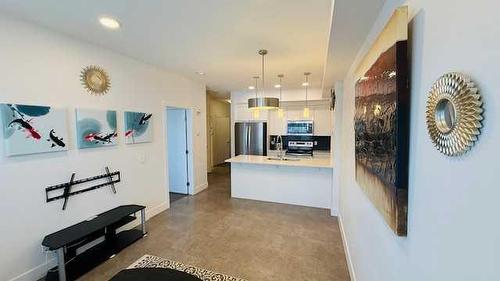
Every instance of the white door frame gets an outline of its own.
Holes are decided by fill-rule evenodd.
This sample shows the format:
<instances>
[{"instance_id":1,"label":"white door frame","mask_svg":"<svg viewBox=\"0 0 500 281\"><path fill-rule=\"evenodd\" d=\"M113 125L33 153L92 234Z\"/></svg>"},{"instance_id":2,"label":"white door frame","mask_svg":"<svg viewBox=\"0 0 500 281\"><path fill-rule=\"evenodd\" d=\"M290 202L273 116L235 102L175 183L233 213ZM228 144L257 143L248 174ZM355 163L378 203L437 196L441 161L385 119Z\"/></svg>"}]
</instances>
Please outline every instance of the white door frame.
<instances>
[{"instance_id":1,"label":"white door frame","mask_svg":"<svg viewBox=\"0 0 500 281\"><path fill-rule=\"evenodd\" d=\"M167 113L169 109L179 109L186 110L187 118L187 143L188 155L187 159L188 163L187 165L188 169L188 179L189 183L188 192L189 195L193 195L195 188L196 184L194 178L194 173L193 154L194 150L193 117L193 109L180 106L172 105L164 105L164 111L163 116L164 131L163 138L164 136L165 162L165 183L164 185L167 191L166 194L166 201L170 203L169 189L169 168L168 153L168 127Z\"/></svg>"}]
</instances>

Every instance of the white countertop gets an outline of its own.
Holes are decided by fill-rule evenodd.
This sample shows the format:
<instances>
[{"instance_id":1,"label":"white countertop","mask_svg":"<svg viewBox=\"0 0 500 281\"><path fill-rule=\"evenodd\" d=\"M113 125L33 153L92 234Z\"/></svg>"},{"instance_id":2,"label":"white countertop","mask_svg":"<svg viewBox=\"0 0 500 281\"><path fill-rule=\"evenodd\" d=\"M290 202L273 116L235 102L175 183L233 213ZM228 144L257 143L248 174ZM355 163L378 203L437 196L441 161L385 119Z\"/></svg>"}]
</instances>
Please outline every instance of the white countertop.
<instances>
[{"instance_id":1,"label":"white countertop","mask_svg":"<svg viewBox=\"0 0 500 281\"><path fill-rule=\"evenodd\" d=\"M267 158L271 156L242 155L237 156L224 161L229 163L252 164L263 165L286 166L298 167L321 168L333 168L333 164L331 158L302 158L298 161L274 160L270 160Z\"/></svg>"}]
</instances>

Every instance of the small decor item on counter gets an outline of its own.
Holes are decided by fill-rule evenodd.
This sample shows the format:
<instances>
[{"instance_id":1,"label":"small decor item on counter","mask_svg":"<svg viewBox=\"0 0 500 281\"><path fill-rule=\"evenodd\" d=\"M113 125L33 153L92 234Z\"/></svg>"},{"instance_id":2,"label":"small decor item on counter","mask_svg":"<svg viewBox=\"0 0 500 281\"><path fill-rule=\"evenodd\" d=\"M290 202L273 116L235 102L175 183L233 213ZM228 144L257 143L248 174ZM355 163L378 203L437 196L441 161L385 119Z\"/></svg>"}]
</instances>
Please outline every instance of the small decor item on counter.
<instances>
[{"instance_id":1,"label":"small decor item on counter","mask_svg":"<svg viewBox=\"0 0 500 281\"><path fill-rule=\"evenodd\" d=\"M0 104L0 113L2 117L3 135L5 142L5 152L7 156L63 151L68 150L67 142L68 136L67 123L66 125L67 114L65 109L58 109L48 106L40 106L13 104Z\"/></svg>"},{"instance_id":2,"label":"small decor item on counter","mask_svg":"<svg viewBox=\"0 0 500 281\"><path fill-rule=\"evenodd\" d=\"M152 123L151 125L152 117L152 113L132 112L124 112L125 132L125 142L128 144L141 143L148 142L152 142Z\"/></svg>"},{"instance_id":3,"label":"small decor item on counter","mask_svg":"<svg viewBox=\"0 0 500 281\"><path fill-rule=\"evenodd\" d=\"M108 110L98 110L76 109L76 120L77 136L78 148L82 149L85 148L92 148L106 146L114 146L117 142L117 124L116 111Z\"/></svg>"},{"instance_id":4,"label":"small decor item on counter","mask_svg":"<svg viewBox=\"0 0 500 281\"><path fill-rule=\"evenodd\" d=\"M354 116L355 136L355 155L356 181L364 192L396 234L400 236L405 236L407 232L408 184L408 160L410 93L408 87L407 45L408 33L408 7L401 7L396 10L382 32L375 41L368 53L361 63L356 73L359 78L355 86L355 112Z\"/></svg>"},{"instance_id":5,"label":"small decor item on counter","mask_svg":"<svg viewBox=\"0 0 500 281\"><path fill-rule=\"evenodd\" d=\"M80 78L82 83L84 87L90 94L97 95L101 95L105 94L109 91L111 84L109 76L104 69L98 66L92 65L84 68L81 72Z\"/></svg>"},{"instance_id":6,"label":"small decor item on counter","mask_svg":"<svg viewBox=\"0 0 500 281\"><path fill-rule=\"evenodd\" d=\"M468 151L474 144L477 140L480 132L483 111L481 98L476 87L469 77L460 73L447 73L439 78L432 87L429 93L426 112L426 120L428 131L432 141L438 150L444 154L450 156L456 156L461 155Z\"/></svg>"}]
</instances>

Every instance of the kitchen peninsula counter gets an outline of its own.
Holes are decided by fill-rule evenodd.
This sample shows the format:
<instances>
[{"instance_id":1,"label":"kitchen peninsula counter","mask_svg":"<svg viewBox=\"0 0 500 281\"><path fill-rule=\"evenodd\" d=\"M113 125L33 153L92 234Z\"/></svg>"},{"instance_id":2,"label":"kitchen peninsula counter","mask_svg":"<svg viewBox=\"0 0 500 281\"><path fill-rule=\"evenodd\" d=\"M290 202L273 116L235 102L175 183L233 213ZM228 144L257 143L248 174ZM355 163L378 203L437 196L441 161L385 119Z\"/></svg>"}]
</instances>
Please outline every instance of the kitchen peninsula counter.
<instances>
[{"instance_id":1,"label":"kitchen peninsula counter","mask_svg":"<svg viewBox=\"0 0 500 281\"><path fill-rule=\"evenodd\" d=\"M235 198L249 199L270 202L290 204L304 206L331 209L333 200L332 196L333 170L333 162L331 158L320 157L310 158L301 158L297 161L289 160L279 160L269 159L270 156L240 155L226 160L226 162L231 163L231 196Z\"/></svg>"},{"instance_id":2,"label":"kitchen peninsula counter","mask_svg":"<svg viewBox=\"0 0 500 281\"><path fill-rule=\"evenodd\" d=\"M238 156L228 159L224 162L246 164L267 165L288 166L297 167L320 168L327 168L331 169L333 166L331 158L316 158L294 158L300 160L279 160L269 159L269 156L245 155L238 155ZM284 158L292 158L288 156Z\"/></svg>"}]
</instances>

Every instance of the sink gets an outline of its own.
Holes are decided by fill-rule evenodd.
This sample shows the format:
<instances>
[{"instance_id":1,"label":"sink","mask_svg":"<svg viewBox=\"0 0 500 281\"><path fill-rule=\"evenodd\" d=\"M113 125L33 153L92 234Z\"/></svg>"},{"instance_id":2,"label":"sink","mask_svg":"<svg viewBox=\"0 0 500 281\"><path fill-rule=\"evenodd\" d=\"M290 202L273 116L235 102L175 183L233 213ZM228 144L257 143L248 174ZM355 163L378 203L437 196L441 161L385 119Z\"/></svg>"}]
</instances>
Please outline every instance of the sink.
<instances>
[{"instance_id":1,"label":"sink","mask_svg":"<svg viewBox=\"0 0 500 281\"><path fill-rule=\"evenodd\" d=\"M269 157L266 159L270 160L283 161L300 161L300 159L298 158L281 158L281 159L277 157Z\"/></svg>"}]
</instances>

